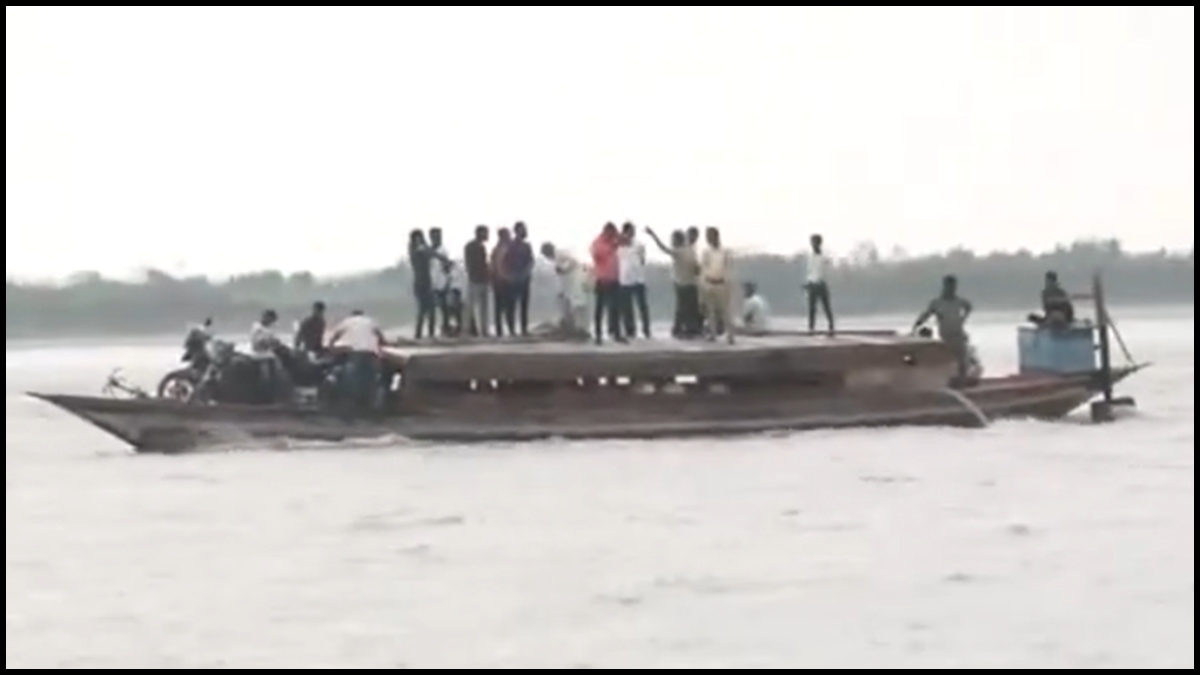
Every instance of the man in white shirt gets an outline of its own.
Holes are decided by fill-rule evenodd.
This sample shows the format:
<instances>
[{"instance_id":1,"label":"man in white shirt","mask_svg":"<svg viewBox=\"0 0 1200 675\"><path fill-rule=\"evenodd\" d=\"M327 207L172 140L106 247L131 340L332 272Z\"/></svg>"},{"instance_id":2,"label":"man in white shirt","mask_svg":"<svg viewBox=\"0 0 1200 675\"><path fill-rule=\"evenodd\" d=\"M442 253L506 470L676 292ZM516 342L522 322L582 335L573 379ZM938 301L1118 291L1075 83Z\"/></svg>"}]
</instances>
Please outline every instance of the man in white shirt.
<instances>
[{"instance_id":1,"label":"man in white shirt","mask_svg":"<svg viewBox=\"0 0 1200 675\"><path fill-rule=\"evenodd\" d=\"M732 253L723 247L719 230L713 226L706 229L707 246L700 256L700 283L702 303L708 315L706 328L710 340L714 340L723 332L731 345L735 341L731 310L731 288L733 268Z\"/></svg>"},{"instance_id":2,"label":"man in white shirt","mask_svg":"<svg viewBox=\"0 0 1200 675\"><path fill-rule=\"evenodd\" d=\"M443 336L448 332L450 327L449 296L453 279L453 270L454 264L449 257L444 244L442 229L432 227L429 231L429 243L431 258L431 274L436 311L441 315L440 323L435 319L434 325L440 327L440 331Z\"/></svg>"},{"instance_id":3,"label":"man in white shirt","mask_svg":"<svg viewBox=\"0 0 1200 675\"><path fill-rule=\"evenodd\" d=\"M444 299L442 306L443 314L442 331L443 337L452 338L460 337L466 332L467 324L466 289L470 286L466 274L465 264L455 260L449 260L446 276Z\"/></svg>"},{"instance_id":4,"label":"man in white shirt","mask_svg":"<svg viewBox=\"0 0 1200 675\"><path fill-rule=\"evenodd\" d=\"M558 283L557 299L560 311L560 326L565 332L574 333L581 330L586 330L586 302L584 296L584 287L583 270L577 259L568 252L557 248L552 243L545 243L541 249L542 256L553 265Z\"/></svg>"},{"instance_id":5,"label":"man in white shirt","mask_svg":"<svg viewBox=\"0 0 1200 675\"><path fill-rule=\"evenodd\" d=\"M347 354L346 369L343 376L343 383L347 398L347 402L359 410L370 410L375 403L380 377L380 352L386 341L382 331L374 320L366 316L362 310L356 310L335 329L331 339L331 347L335 349L342 348Z\"/></svg>"},{"instance_id":6,"label":"man in white shirt","mask_svg":"<svg viewBox=\"0 0 1200 675\"><path fill-rule=\"evenodd\" d=\"M252 357L261 360L275 359L277 350L281 344L275 332L275 327L278 321L278 314L273 310L266 310L252 327L250 335L250 349Z\"/></svg>"},{"instance_id":7,"label":"man in white shirt","mask_svg":"<svg viewBox=\"0 0 1200 675\"><path fill-rule=\"evenodd\" d=\"M621 302L621 313L626 335L631 338L636 335L635 310L642 323L643 334L647 339L651 337L650 318L646 285L646 250L644 245L637 237L636 227L630 222L626 222L622 228L620 246L618 250Z\"/></svg>"},{"instance_id":8,"label":"man in white shirt","mask_svg":"<svg viewBox=\"0 0 1200 675\"><path fill-rule=\"evenodd\" d=\"M756 284L749 282L744 284L743 319L743 329L746 334L755 335L763 335L769 331L770 317L770 308L765 299L760 295Z\"/></svg>"},{"instance_id":9,"label":"man in white shirt","mask_svg":"<svg viewBox=\"0 0 1200 675\"><path fill-rule=\"evenodd\" d=\"M279 316L274 310L268 309L261 316L260 321L252 326L250 337L250 351L253 358L259 362L264 391L269 402L275 403L290 396L291 386L289 375L279 356L283 346L275 331Z\"/></svg>"},{"instance_id":10,"label":"man in white shirt","mask_svg":"<svg viewBox=\"0 0 1200 675\"><path fill-rule=\"evenodd\" d=\"M820 234L811 236L811 244L812 250L808 257L805 288L807 296L809 321L809 331L815 333L818 305L823 309L828 325L828 330L831 335L835 332L835 326L834 317L831 305L831 296L827 278L829 260L823 251L823 238Z\"/></svg>"}]
</instances>

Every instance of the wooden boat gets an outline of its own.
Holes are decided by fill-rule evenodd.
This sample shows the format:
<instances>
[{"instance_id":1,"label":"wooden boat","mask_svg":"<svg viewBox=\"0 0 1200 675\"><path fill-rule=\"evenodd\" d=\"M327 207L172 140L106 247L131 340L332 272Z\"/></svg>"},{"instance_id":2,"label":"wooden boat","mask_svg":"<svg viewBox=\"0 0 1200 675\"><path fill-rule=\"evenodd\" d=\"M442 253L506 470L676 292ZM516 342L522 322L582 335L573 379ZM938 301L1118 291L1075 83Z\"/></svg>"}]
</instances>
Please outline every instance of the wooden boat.
<instances>
[{"instance_id":1,"label":"wooden boat","mask_svg":"<svg viewBox=\"0 0 1200 675\"><path fill-rule=\"evenodd\" d=\"M1108 420L1113 407L1133 402L1113 397L1114 386L1144 366L1112 367L1110 351L1110 325L1097 281L1098 322L1065 332L1042 328L1020 331L1021 372L950 388L959 365L944 342L880 331L843 333L833 336L792 333L740 338L736 344L678 341L640 341L627 345L577 343L466 343L389 350L387 357L400 372L391 400L382 410L366 415L347 415L317 408L203 405L148 398L121 399L50 394L30 394L80 417L143 452L173 453L255 439L279 438L326 441L395 437L429 441L523 441L551 438L653 438L860 427L925 426L980 427L1000 418L1060 419L1100 396L1092 411L1095 420ZM1091 359L1078 358L1084 348Z\"/></svg>"}]
</instances>

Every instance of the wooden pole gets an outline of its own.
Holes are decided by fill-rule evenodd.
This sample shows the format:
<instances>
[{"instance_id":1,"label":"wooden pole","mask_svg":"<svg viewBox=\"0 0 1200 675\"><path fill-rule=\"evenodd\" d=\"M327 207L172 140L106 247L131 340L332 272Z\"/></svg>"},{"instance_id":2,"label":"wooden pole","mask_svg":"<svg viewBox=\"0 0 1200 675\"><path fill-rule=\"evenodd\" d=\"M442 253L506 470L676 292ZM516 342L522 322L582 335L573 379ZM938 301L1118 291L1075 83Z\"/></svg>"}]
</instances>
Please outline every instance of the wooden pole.
<instances>
[{"instance_id":1,"label":"wooden pole","mask_svg":"<svg viewBox=\"0 0 1200 675\"><path fill-rule=\"evenodd\" d=\"M1106 403L1113 404L1113 377L1111 351L1110 323L1101 275L1096 273L1093 280L1093 297L1096 311L1100 358L1100 372L1103 396Z\"/></svg>"}]
</instances>

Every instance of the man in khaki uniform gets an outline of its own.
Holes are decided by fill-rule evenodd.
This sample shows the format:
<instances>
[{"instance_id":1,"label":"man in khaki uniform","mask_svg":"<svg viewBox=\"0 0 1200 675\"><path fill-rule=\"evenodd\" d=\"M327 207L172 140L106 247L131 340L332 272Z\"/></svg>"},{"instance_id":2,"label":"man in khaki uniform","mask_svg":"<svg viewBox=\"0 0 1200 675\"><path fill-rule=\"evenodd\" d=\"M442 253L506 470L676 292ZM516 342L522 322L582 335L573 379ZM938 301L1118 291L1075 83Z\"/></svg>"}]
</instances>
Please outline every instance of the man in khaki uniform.
<instances>
[{"instance_id":1,"label":"man in khaki uniform","mask_svg":"<svg viewBox=\"0 0 1200 675\"><path fill-rule=\"evenodd\" d=\"M732 315L732 280L733 264L731 252L722 246L720 231L716 228L711 227L706 230L707 246L700 256L700 288L702 304L706 310L708 322L707 326L709 339L714 340L723 332L731 345L735 342Z\"/></svg>"}]
</instances>

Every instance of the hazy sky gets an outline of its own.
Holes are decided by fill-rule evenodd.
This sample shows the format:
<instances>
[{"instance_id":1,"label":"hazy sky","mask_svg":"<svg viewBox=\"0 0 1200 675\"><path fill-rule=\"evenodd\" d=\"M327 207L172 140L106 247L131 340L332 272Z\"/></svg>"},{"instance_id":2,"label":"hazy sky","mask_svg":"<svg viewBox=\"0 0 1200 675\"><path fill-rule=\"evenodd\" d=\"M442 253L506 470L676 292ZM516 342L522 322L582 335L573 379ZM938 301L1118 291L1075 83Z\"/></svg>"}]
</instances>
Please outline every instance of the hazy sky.
<instances>
[{"instance_id":1,"label":"hazy sky","mask_svg":"<svg viewBox=\"0 0 1200 675\"><path fill-rule=\"evenodd\" d=\"M733 247L792 252L818 230L841 252L866 239L919 252L948 248L1043 248L1082 237L1118 236L1132 248L1191 247L1194 240L1194 7L1163 9L730 9L644 8L116 9L6 8L6 272L9 277L49 277L87 268L120 275L148 265L176 272L221 274L266 267L327 273L381 266L399 259L410 227L443 226L457 247L474 225L528 221L535 236L581 251L604 220L633 219L666 229L693 224L720 224Z\"/></svg>"}]
</instances>

